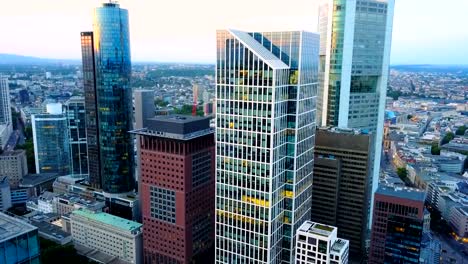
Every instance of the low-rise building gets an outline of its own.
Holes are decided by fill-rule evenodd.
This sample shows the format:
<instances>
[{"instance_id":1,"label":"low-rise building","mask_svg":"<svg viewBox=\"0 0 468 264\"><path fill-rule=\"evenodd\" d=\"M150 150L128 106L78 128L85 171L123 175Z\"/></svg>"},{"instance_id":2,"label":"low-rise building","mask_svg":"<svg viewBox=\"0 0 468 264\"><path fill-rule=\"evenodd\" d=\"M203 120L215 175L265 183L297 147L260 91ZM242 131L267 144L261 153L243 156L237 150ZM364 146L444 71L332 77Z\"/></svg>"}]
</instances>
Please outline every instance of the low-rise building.
<instances>
[{"instance_id":1,"label":"low-rise building","mask_svg":"<svg viewBox=\"0 0 468 264\"><path fill-rule=\"evenodd\" d=\"M459 238L460 238L464 241L468 242L468 206L463 206L465 207L452 207L450 211L449 222L452 227Z\"/></svg>"},{"instance_id":2,"label":"low-rise building","mask_svg":"<svg viewBox=\"0 0 468 264\"><path fill-rule=\"evenodd\" d=\"M349 249L349 240L341 239L336 236L338 232L336 227L321 224L310 221L306 221L298 228L296 236L296 252L295 257L296 259L295 264L310 264L314 263L333 264L344 264L348 263Z\"/></svg>"},{"instance_id":3,"label":"low-rise building","mask_svg":"<svg viewBox=\"0 0 468 264\"><path fill-rule=\"evenodd\" d=\"M117 257L122 260L131 263L138 264L142 263L142 224L101 212L95 212L83 209L72 211L70 218L71 224L71 231L74 243L84 247L100 251L106 254Z\"/></svg>"},{"instance_id":4,"label":"low-rise building","mask_svg":"<svg viewBox=\"0 0 468 264\"><path fill-rule=\"evenodd\" d=\"M16 150L12 151L6 151L0 155L0 176L7 176L12 189L18 188L18 187L24 176L28 174L27 160L26 156L26 152L23 150Z\"/></svg>"},{"instance_id":5,"label":"low-rise building","mask_svg":"<svg viewBox=\"0 0 468 264\"><path fill-rule=\"evenodd\" d=\"M40 263L40 255L38 235L38 229L30 224L2 213L0 213L0 263L16 264L23 263Z\"/></svg>"}]
</instances>

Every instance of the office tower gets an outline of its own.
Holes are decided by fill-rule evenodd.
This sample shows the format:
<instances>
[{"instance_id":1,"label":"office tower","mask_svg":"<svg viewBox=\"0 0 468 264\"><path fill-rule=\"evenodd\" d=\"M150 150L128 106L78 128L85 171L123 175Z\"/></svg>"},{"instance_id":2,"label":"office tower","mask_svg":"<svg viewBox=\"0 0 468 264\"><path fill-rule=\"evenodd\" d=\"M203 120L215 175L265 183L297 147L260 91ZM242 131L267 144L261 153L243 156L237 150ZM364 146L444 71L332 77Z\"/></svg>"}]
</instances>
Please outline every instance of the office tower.
<instances>
[{"instance_id":1,"label":"office tower","mask_svg":"<svg viewBox=\"0 0 468 264\"><path fill-rule=\"evenodd\" d=\"M320 88L318 93L317 112L317 121L320 126L335 126L345 128L354 128L366 130L375 134L373 152L373 182L372 191L375 192L378 182L382 146L384 115L389 65L394 7L394 0L329 0L319 10L319 29L321 34L320 57Z\"/></svg>"},{"instance_id":2,"label":"office tower","mask_svg":"<svg viewBox=\"0 0 468 264\"><path fill-rule=\"evenodd\" d=\"M94 43L93 32L82 32L81 35L82 61L84 90L85 94L86 131L87 139L88 165L88 171L89 173L88 178L92 187L97 188L101 188L102 186L100 168L100 151L98 121L97 111L96 79L95 81L96 74L94 60Z\"/></svg>"},{"instance_id":3,"label":"office tower","mask_svg":"<svg viewBox=\"0 0 468 264\"><path fill-rule=\"evenodd\" d=\"M72 212L70 216L71 228L71 232L75 246L77 245L88 248L90 250L95 250L99 253L103 253L117 258L125 263L142 264L141 252L142 246L142 224L102 212L96 212L80 208Z\"/></svg>"},{"instance_id":4,"label":"office tower","mask_svg":"<svg viewBox=\"0 0 468 264\"><path fill-rule=\"evenodd\" d=\"M250 33L234 30L217 31L216 100L216 170L216 263L294 263L294 240L295 232L303 222L310 219L315 122L315 109L317 85L319 36L312 33L299 31L289 32L278 32Z\"/></svg>"},{"instance_id":5,"label":"office tower","mask_svg":"<svg viewBox=\"0 0 468 264\"><path fill-rule=\"evenodd\" d=\"M71 97L65 104L65 108L67 117L70 148L71 158L71 175L88 175L88 161L87 148L86 125L85 119L86 115L85 110L85 102L84 97Z\"/></svg>"},{"instance_id":6,"label":"office tower","mask_svg":"<svg viewBox=\"0 0 468 264\"><path fill-rule=\"evenodd\" d=\"M205 252L214 244L214 208L215 204L214 183L215 156L214 131L210 126L209 118L186 116L158 116L146 120L145 128L134 131L139 135L139 145L138 150L141 161L140 193L142 208L143 224L145 228L144 237L144 253L145 263L191 263L196 257Z\"/></svg>"},{"instance_id":7,"label":"office tower","mask_svg":"<svg viewBox=\"0 0 468 264\"><path fill-rule=\"evenodd\" d=\"M11 188L18 188L19 184L22 180L24 176L28 174L28 170L26 152L23 150L14 150L12 151L7 151L1 154L0 155L0 176L7 176L8 178L9 184Z\"/></svg>"},{"instance_id":8,"label":"office tower","mask_svg":"<svg viewBox=\"0 0 468 264\"><path fill-rule=\"evenodd\" d=\"M154 91L150 90L135 90L134 93L135 116L135 129L140 129L145 127L145 123L147 119L154 117L155 113Z\"/></svg>"},{"instance_id":9,"label":"office tower","mask_svg":"<svg viewBox=\"0 0 468 264\"><path fill-rule=\"evenodd\" d=\"M11 206L12 205L11 198L11 193L10 186L8 181L8 177L4 176L0 176L0 212L2 212L8 210Z\"/></svg>"},{"instance_id":10,"label":"office tower","mask_svg":"<svg viewBox=\"0 0 468 264\"><path fill-rule=\"evenodd\" d=\"M298 229L296 237L296 264L303 264L321 263L326 264L348 264L349 246L349 241L344 239L337 238L337 228L310 221L306 221Z\"/></svg>"},{"instance_id":11,"label":"office tower","mask_svg":"<svg viewBox=\"0 0 468 264\"><path fill-rule=\"evenodd\" d=\"M107 195L131 192L134 188L134 151L131 137L128 131L132 130L132 90L130 86L131 70L128 17L128 11L120 8L119 4L110 1L95 9L93 25L93 32L82 32L81 37L83 68L83 75L85 91L86 115L88 145L90 181L94 187L103 189Z\"/></svg>"},{"instance_id":12,"label":"office tower","mask_svg":"<svg viewBox=\"0 0 468 264\"><path fill-rule=\"evenodd\" d=\"M8 124L12 125L11 107L9 90L8 79L4 77L0 76L0 124L4 125Z\"/></svg>"},{"instance_id":13,"label":"office tower","mask_svg":"<svg viewBox=\"0 0 468 264\"><path fill-rule=\"evenodd\" d=\"M38 228L32 225L13 217L12 217L0 212L0 225L1 229L0 234L0 263L16 264L17 263L40 263L40 253L38 233Z\"/></svg>"},{"instance_id":14,"label":"office tower","mask_svg":"<svg viewBox=\"0 0 468 264\"><path fill-rule=\"evenodd\" d=\"M47 104L47 113L32 115L32 122L33 138L35 159L36 173L56 173L61 176L70 174L70 147L68 133L67 117L62 108L62 104L58 103L54 103L52 104Z\"/></svg>"},{"instance_id":15,"label":"office tower","mask_svg":"<svg viewBox=\"0 0 468 264\"><path fill-rule=\"evenodd\" d=\"M419 263L421 248L421 243L423 232L424 204L425 196L424 191L416 189L406 188L401 188L383 185L379 187L375 194L371 240L371 245L369 259L369 264L392 263Z\"/></svg>"},{"instance_id":16,"label":"office tower","mask_svg":"<svg viewBox=\"0 0 468 264\"><path fill-rule=\"evenodd\" d=\"M370 168L372 139L371 135L363 134L356 130L332 128L325 128L316 130L314 173L314 181L312 193L312 221L338 227L338 235L350 241L350 258L358 260L365 254L365 242L369 225L371 186L372 177Z\"/></svg>"}]
</instances>

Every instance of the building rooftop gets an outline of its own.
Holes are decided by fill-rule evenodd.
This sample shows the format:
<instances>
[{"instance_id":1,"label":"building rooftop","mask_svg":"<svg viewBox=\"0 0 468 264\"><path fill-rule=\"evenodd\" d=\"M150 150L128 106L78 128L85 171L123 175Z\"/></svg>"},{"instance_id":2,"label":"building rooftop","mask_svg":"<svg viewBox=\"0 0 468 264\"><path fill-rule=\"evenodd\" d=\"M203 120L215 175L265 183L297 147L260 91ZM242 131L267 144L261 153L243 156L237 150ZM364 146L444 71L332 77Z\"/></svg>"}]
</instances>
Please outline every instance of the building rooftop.
<instances>
[{"instance_id":1,"label":"building rooftop","mask_svg":"<svg viewBox=\"0 0 468 264\"><path fill-rule=\"evenodd\" d=\"M422 190L406 187L399 187L384 185L380 185L377 190L376 193L387 196L391 196L401 198L419 201L425 201L425 192Z\"/></svg>"},{"instance_id":2,"label":"building rooftop","mask_svg":"<svg viewBox=\"0 0 468 264\"><path fill-rule=\"evenodd\" d=\"M31 225L32 225L38 228L39 234L50 239L52 239L57 242L62 241L65 239L69 238L71 240L70 236L72 235L64 231L60 227L50 223L43 221L31 221Z\"/></svg>"},{"instance_id":3,"label":"building rooftop","mask_svg":"<svg viewBox=\"0 0 468 264\"><path fill-rule=\"evenodd\" d=\"M21 184L20 182L20 187L33 187L46 182L55 180L58 176L58 174L56 173L43 173L39 174L29 174L23 177Z\"/></svg>"},{"instance_id":4,"label":"building rooftop","mask_svg":"<svg viewBox=\"0 0 468 264\"><path fill-rule=\"evenodd\" d=\"M25 233L27 233L37 229L36 227L28 223L7 215L3 213L0 213L0 243L4 241L8 240L13 237L16 237Z\"/></svg>"},{"instance_id":5,"label":"building rooftop","mask_svg":"<svg viewBox=\"0 0 468 264\"><path fill-rule=\"evenodd\" d=\"M341 253L344 248L348 247L350 241L342 239L337 239L333 244L331 248L331 250L332 252Z\"/></svg>"},{"instance_id":6,"label":"building rooftop","mask_svg":"<svg viewBox=\"0 0 468 264\"><path fill-rule=\"evenodd\" d=\"M87 210L79 209L72 212L72 214L74 214L85 217L92 220L106 224L111 225L119 229L126 231L133 231L143 226L142 225L142 224L132 221L103 212L94 212Z\"/></svg>"},{"instance_id":7,"label":"building rooftop","mask_svg":"<svg viewBox=\"0 0 468 264\"><path fill-rule=\"evenodd\" d=\"M325 225L309 221L306 221L305 223L300 226L299 231L309 233L326 237L328 237L338 228L331 226Z\"/></svg>"},{"instance_id":8,"label":"building rooftop","mask_svg":"<svg viewBox=\"0 0 468 264\"><path fill-rule=\"evenodd\" d=\"M15 156L19 155L26 152L24 151L26 150L22 150L18 149L19 150L12 150L6 151L1 154L0 153L0 158L3 157Z\"/></svg>"},{"instance_id":9,"label":"building rooftop","mask_svg":"<svg viewBox=\"0 0 468 264\"><path fill-rule=\"evenodd\" d=\"M214 130L210 126L210 117L206 117L183 115L160 115L147 119L145 123L147 127L130 132L132 133L142 135L146 135L184 140L188 140L205 135L214 133Z\"/></svg>"}]
</instances>

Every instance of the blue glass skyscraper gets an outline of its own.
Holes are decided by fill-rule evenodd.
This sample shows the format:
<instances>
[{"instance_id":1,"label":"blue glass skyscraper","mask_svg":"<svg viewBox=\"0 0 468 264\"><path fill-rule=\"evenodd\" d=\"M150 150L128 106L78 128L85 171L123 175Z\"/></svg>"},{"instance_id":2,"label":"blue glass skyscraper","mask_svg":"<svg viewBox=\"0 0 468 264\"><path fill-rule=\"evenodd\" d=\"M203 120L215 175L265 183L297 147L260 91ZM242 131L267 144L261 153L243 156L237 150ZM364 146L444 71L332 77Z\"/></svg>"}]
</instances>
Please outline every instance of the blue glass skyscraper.
<instances>
[{"instance_id":1,"label":"blue glass skyscraper","mask_svg":"<svg viewBox=\"0 0 468 264\"><path fill-rule=\"evenodd\" d=\"M95 130L88 134L88 143L92 149L90 156L90 180L93 186L101 188L107 193L123 193L132 191L134 187L133 156L133 149L131 137L128 131L132 130L132 92L130 84L131 68L128 17L128 11L120 8L118 3L108 2L95 9L94 15L93 32L82 32L83 67L86 99L87 127Z\"/></svg>"}]
</instances>

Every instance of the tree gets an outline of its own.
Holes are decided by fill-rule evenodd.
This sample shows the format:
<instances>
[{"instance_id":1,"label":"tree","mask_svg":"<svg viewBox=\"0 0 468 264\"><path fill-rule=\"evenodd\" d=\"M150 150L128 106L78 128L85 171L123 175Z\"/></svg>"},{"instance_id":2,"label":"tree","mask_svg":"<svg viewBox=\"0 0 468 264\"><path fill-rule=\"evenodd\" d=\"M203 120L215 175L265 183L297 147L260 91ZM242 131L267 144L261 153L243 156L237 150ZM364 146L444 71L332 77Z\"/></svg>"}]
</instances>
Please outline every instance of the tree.
<instances>
[{"instance_id":1,"label":"tree","mask_svg":"<svg viewBox=\"0 0 468 264\"><path fill-rule=\"evenodd\" d=\"M22 149L26 151L27 160L28 168L28 172L32 174L36 173L35 163L34 146L32 137L30 137L26 139L24 144L20 145L16 145L15 149Z\"/></svg>"},{"instance_id":2,"label":"tree","mask_svg":"<svg viewBox=\"0 0 468 264\"><path fill-rule=\"evenodd\" d=\"M398 169L397 167L397 174L403 182L406 182L407 180L408 173L407 169L403 167L399 167Z\"/></svg>"},{"instance_id":3,"label":"tree","mask_svg":"<svg viewBox=\"0 0 468 264\"><path fill-rule=\"evenodd\" d=\"M467 129L468 128L464 125L459 127L457 128L459 129L457 129L455 134L458 135L463 136L465 133Z\"/></svg>"},{"instance_id":4,"label":"tree","mask_svg":"<svg viewBox=\"0 0 468 264\"><path fill-rule=\"evenodd\" d=\"M434 155L440 155L440 152L441 150L438 144L437 143L433 143L431 147L431 154Z\"/></svg>"},{"instance_id":5,"label":"tree","mask_svg":"<svg viewBox=\"0 0 468 264\"><path fill-rule=\"evenodd\" d=\"M46 239L40 238L41 260L42 263L55 263L59 260L60 263L75 264L86 263L91 263L86 257L78 255L77 251L72 244L60 245L52 241Z\"/></svg>"},{"instance_id":6,"label":"tree","mask_svg":"<svg viewBox=\"0 0 468 264\"><path fill-rule=\"evenodd\" d=\"M407 117L408 120L412 119L414 116L410 114L408 114Z\"/></svg>"},{"instance_id":7,"label":"tree","mask_svg":"<svg viewBox=\"0 0 468 264\"><path fill-rule=\"evenodd\" d=\"M191 105L183 105L182 108L176 108L174 111L175 114L186 115L190 115L192 114L192 110L193 106ZM204 114L203 110L201 108L197 107L196 115L199 116L203 116Z\"/></svg>"},{"instance_id":8,"label":"tree","mask_svg":"<svg viewBox=\"0 0 468 264\"><path fill-rule=\"evenodd\" d=\"M441 142L441 145L444 145L448 143L453 139L454 139L455 136L454 133L450 132L448 132L444 137Z\"/></svg>"},{"instance_id":9,"label":"tree","mask_svg":"<svg viewBox=\"0 0 468 264\"><path fill-rule=\"evenodd\" d=\"M165 101L160 99L156 99L155 102L155 106L164 107L166 107L169 103Z\"/></svg>"}]
</instances>

